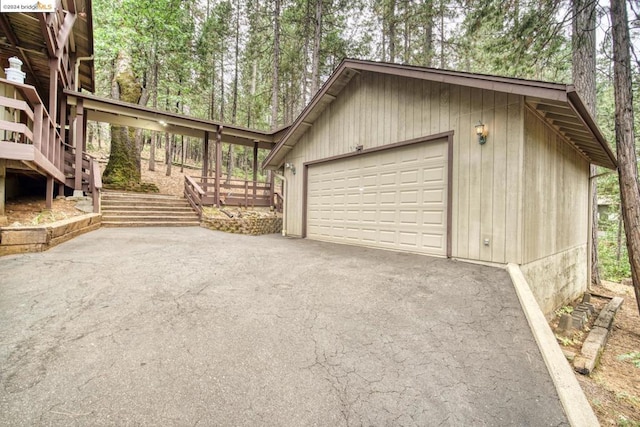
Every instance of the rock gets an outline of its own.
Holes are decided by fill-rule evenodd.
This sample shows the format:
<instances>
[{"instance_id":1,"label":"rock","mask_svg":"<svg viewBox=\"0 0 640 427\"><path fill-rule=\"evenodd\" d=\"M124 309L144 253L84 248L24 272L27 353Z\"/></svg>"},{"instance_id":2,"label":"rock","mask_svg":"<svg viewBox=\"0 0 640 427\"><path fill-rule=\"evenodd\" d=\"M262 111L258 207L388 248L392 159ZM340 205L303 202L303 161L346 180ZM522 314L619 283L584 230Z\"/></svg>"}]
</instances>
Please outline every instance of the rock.
<instances>
[{"instance_id":1,"label":"rock","mask_svg":"<svg viewBox=\"0 0 640 427\"><path fill-rule=\"evenodd\" d=\"M92 200L80 200L75 206L75 208L83 212L88 213L93 213L93 205L91 201Z\"/></svg>"},{"instance_id":2,"label":"rock","mask_svg":"<svg viewBox=\"0 0 640 427\"><path fill-rule=\"evenodd\" d=\"M573 319L571 315L564 313L560 318L559 324L557 330L557 332L561 334L566 336L566 335L570 334L573 329Z\"/></svg>"}]
</instances>

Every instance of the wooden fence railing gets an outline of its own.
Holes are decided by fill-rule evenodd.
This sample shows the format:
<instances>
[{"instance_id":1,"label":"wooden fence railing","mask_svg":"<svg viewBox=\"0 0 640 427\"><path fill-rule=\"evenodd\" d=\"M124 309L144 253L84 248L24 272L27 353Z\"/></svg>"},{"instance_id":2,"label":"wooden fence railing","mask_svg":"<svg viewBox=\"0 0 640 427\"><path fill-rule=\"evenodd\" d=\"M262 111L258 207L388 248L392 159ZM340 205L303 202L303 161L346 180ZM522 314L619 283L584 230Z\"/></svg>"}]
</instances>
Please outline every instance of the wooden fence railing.
<instances>
[{"instance_id":1,"label":"wooden fence railing","mask_svg":"<svg viewBox=\"0 0 640 427\"><path fill-rule=\"evenodd\" d=\"M77 172L82 174L83 187L85 191L91 192L94 199L94 211L99 210L99 194L102 187L100 168L98 162L83 151L81 170L76 171L75 158L75 147L71 146L63 141L55 123L50 116L36 90L33 86L0 79L0 89L10 88L0 93L13 92L13 97L0 96L0 141L18 144L31 145L38 154L35 158L36 165L41 158L45 159L55 168L43 168L50 174L70 187L74 186L73 182Z\"/></svg>"},{"instance_id":2,"label":"wooden fence railing","mask_svg":"<svg viewBox=\"0 0 640 427\"><path fill-rule=\"evenodd\" d=\"M0 135L0 139L4 141L33 145L44 157L60 171L63 171L64 157L63 144L55 123L49 115L36 90L33 86L13 82L0 78L0 85L8 85L14 87L15 98L0 96L0 111L6 111L12 120L0 119L0 131L4 131Z\"/></svg>"},{"instance_id":3,"label":"wooden fence railing","mask_svg":"<svg viewBox=\"0 0 640 427\"><path fill-rule=\"evenodd\" d=\"M89 190L92 194L93 210L94 213L100 213L100 195L102 188L101 172L99 162L95 159L93 157L89 157L90 161L90 170L91 172L89 178Z\"/></svg>"},{"instance_id":4,"label":"wooden fence railing","mask_svg":"<svg viewBox=\"0 0 640 427\"><path fill-rule=\"evenodd\" d=\"M198 214L201 219L202 216L203 198L205 197L206 193L200 186L192 177L185 175L185 184L184 193L185 197L192 207Z\"/></svg>"},{"instance_id":5,"label":"wooden fence railing","mask_svg":"<svg viewBox=\"0 0 640 427\"><path fill-rule=\"evenodd\" d=\"M252 207L268 207L273 205L270 183L255 182L246 180L220 180L220 201L222 205ZM204 205L215 205L215 178L203 177L197 177L197 182L205 193L203 200Z\"/></svg>"}]
</instances>

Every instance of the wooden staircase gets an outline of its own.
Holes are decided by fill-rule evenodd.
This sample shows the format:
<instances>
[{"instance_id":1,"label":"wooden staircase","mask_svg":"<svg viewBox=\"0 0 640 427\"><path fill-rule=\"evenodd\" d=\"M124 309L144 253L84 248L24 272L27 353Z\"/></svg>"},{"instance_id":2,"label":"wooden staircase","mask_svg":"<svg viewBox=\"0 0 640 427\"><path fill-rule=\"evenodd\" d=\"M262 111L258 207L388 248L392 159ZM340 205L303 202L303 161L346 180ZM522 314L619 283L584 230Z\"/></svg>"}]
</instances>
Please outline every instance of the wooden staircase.
<instances>
[{"instance_id":1,"label":"wooden staircase","mask_svg":"<svg viewBox=\"0 0 640 427\"><path fill-rule=\"evenodd\" d=\"M168 195L103 191L101 200L102 226L109 227L162 227L195 226L200 226L199 216L184 198Z\"/></svg>"}]
</instances>

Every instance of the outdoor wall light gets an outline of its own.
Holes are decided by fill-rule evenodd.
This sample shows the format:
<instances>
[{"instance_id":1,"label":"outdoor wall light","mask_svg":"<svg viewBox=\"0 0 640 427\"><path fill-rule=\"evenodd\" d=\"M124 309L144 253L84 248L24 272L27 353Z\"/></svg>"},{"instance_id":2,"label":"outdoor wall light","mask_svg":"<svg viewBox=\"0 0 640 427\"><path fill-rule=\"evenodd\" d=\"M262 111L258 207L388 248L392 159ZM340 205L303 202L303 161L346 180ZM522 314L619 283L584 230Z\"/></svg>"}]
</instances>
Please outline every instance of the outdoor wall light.
<instances>
[{"instance_id":1,"label":"outdoor wall light","mask_svg":"<svg viewBox=\"0 0 640 427\"><path fill-rule=\"evenodd\" d=\"M481 120L475 126L475 130L476 134L478 137L478 141L480 145L482 145L486 143L487 139L487 135L488 133L485 125L483 124Z\"/></svg>"},{"instance_id":2,"label":"outdoor wall light","mask_svg":"<svg viewBox=\"0 0 640 427\"><path fill-rule=\"evenodd\" d=\"M159 122L158 123L163 126L166 127L168 125L167 122L163 121L164 120L159 120Z\"/></svg>"},{"instance_id":3,"label":"outdoor wall light","mask_svg":"<svg viewBox=\"0 0 640 427\"><path fill-rule=\"evenodd\" d=\"M295 166L291 163L285 163L285 169L287 169L291 170L292 174L296 175L296 170Z\"/></svg>"}]
</instances>

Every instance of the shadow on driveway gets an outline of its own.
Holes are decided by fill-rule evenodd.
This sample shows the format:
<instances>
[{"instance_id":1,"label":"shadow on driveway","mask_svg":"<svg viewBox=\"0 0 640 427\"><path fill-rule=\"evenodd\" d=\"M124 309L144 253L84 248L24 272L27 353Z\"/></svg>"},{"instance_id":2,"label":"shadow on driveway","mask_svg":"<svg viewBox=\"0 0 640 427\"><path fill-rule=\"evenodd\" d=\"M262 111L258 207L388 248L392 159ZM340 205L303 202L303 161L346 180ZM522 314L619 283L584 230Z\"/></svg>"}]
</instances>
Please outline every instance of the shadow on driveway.
<instances>
[{"instance_id":1,"label":"shadow on driveway","mask_svg":"<svg viewBox=\"0 0 640 427\"><path fill-rule=\"evenodd\" d=\"M506 271L442 259L272 236L252 237L220 233L197 228L100 229L42 253L0 258L0 425L275 425L279 426L400 425L519 425L546 426L567 424L559 399L521 309Z\"/></svg>"}]
</instances>

